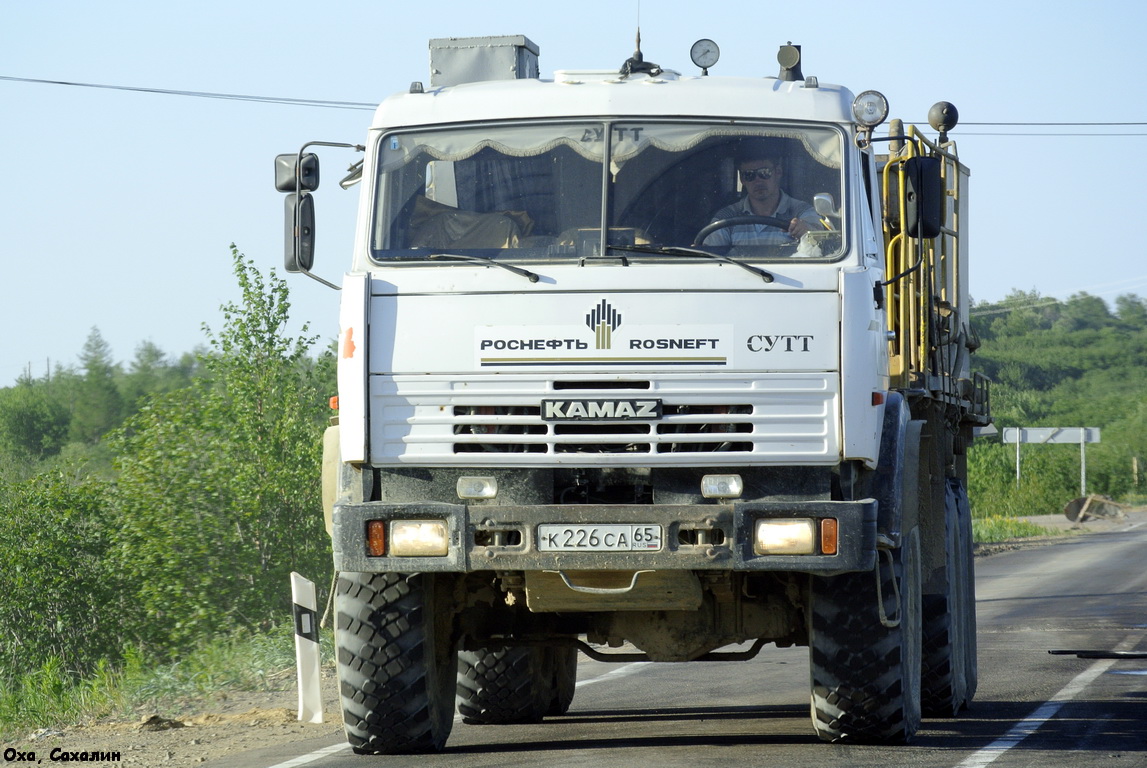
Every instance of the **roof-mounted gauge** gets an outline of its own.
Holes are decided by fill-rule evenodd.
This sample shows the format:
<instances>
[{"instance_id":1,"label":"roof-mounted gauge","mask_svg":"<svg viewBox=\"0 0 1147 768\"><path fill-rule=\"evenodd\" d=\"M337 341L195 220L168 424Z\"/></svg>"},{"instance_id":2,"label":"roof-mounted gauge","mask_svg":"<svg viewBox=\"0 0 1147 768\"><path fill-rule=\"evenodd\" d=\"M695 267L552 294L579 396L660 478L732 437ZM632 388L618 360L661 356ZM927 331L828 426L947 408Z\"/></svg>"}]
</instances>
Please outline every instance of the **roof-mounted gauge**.
<instances>
[{"instance_id":1,"label":"roof-mounted gauge","mask_svg":"<svg viewBox=\"0 0 1147 768\"><path fill-rule=\"evenodd\" d=\"M712 40L708 39L700 39L693 44L690 51L690 55L693 63L702 69L702 76L708 76L708 68L716 64L719 58L720 52L718 45Z\"/></svg>"}]
</instances>

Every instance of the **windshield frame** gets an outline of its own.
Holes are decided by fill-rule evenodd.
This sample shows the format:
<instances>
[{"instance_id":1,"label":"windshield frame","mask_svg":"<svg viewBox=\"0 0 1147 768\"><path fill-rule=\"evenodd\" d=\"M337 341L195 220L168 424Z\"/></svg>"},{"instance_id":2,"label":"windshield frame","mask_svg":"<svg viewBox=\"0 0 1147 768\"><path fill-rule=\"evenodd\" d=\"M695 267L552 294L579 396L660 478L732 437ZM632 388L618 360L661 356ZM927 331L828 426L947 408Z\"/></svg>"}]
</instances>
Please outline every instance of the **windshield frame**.
<instances>
[{"instance_id":1,"label":"windshield frame","mask_svg":"<svg viewBox=\"0 0 1147 768\"><path fill-rule=\"evenodd\" d=\"M664 259L662 253L630 252L620 255L611 246L635 244L631 238L615 239L622 213L614 208L622 194L617 178L624 165L640 160L647 149L667 150L652 143L624 156L616 140L618 134L648 127L680 130L683 135L695 135L690 145L669 148L681 156L673 162L683 164L695 146L709 141L713 145L740 137L794 137L804 134L816 139L827 146L831 142L839 166L822 165L823 174L835 173L838 185L832 192L837 210L841 213L833 241L833 250L825 256L802 254L804 262L838 262L850 254L849 230L857 224L845 203L853 192L852 166L854 162L845 128L837 123L784 120L756 120L697 118L654 118L639 116L603 118L583 117L414 126L380 132L375 147L376 164L371 198L367 254L372 264L426 263L433 254L455 253L523 263L584 262L588 258L635 262ZM558 128L557 138L542 145L532 146L518 157L539 157L561 145L572 146L570 134L592 130L600 133L601 159L600 187L592 202L601 204L594 225L586 233L589 242L576 244L577 253L534 247L510 247L456 248L445 246L387 248L380 245L392 237L397 212L389 210L393 171L414 162L429 163L415 154L400 165L383 163L383 150L389 142L426 143L425 139L479 131L484 140L462 144L471 148L460 157L467 160L484 147L498 147L498 132L505 129L539 129ZM741 260L773 262L790 260L794 253L769 252L755 247L712 249ZM647 186L658 184L658 176L650 176L644 181ZM668 248L694 245L690 243L665 243ZM576 153L589 160L586 153L575 147ZM687 259L677 252L672 259ZM740 180L736 181L738 192L742 192ZM443 260L438 264L462 263ZM725 162L732 168L732 156Z\"/></svg>"}]
</instances>

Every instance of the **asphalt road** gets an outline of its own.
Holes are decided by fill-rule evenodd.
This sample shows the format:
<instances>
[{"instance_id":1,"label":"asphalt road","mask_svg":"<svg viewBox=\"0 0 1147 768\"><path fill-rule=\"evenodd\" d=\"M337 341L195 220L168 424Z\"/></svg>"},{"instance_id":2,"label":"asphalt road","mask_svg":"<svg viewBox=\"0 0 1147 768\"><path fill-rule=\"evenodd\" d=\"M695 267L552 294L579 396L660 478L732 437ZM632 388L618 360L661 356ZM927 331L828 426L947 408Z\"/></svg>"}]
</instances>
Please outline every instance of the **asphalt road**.
<instances>
[{"instance_id":1,"label":"asphalt road","mask_svg":"<svg viewBox=\"0 0 1147 768\"><path fill-rule=\"evenodd\" d=\"M578 690L569 714L533 726L469 726L457 722L444 753L426 756L372 757L354 756L344 744L314 741L295 744L290 750L267 750L231 756L212 765L222 768L382 768L400 766L474 768L483 767L650 766L654 768L769 765L790 768L837 766L932 766L958 768L1041 766L1147 766L1147 660L1096 661L1047 653L1054 649L1147 651L1147 524L1133 522L1116 531L1074 537L1047 545L1007 551L977 560L980 684L974 707L952 720L927 720L911 745L896 748L823 744L815 738L809 719L807 649L767 649L751 662L700 664L605 664L581 658Z\"/></svg>"}]
</instances>

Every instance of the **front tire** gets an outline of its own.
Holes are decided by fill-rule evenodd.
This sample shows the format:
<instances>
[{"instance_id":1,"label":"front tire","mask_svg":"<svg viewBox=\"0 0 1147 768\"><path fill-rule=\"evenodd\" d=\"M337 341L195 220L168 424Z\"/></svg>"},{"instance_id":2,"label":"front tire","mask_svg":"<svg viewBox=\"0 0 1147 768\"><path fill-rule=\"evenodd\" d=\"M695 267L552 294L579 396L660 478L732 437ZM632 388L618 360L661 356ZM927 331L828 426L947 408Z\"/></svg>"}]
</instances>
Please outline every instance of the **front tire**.
<instances>
[{"instance_id":1,"label":"front tire","mask_svg":"<svg viewBox=\"0 0 1147 768\"><path fill-rule=\"evenodd\" d=\"M399 754L441 750L452 728L457 655L450 641L451 612L445 600L438 595L436 578L429 574L363 573L340 573L335 594L336 627L335 638L344 726L350 747L358 754Z\"/></svg>"},{"instance_id":2,"label":"front tire","mask_svg":"<svg viewBox=\"0 0 1147 768\"><path fill-rule=\"evenodd\" d=\"M919 534L914 527L905 535L899 548L879 554L875 572L844 574L832 577L813 577L811 605L809 611L812 718L817 735L823 740L899 744L908 742L920 726L921 598L920 554ZM897 583L900 601L895 601Z\"/></svg>"}]
</instances>

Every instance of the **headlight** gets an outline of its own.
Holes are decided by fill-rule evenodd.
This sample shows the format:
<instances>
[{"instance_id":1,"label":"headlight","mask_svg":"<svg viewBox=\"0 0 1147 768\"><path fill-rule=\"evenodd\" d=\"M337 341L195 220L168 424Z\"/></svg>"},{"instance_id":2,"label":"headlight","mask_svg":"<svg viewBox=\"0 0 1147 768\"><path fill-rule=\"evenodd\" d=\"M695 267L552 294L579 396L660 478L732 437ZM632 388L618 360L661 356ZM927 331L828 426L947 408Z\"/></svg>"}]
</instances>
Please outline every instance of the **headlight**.
<instances>
[{"instance_id":1,"label":"headlight","mask_svg":"<svg viewBox=\"0 0 1147 768\"><path fill-rule=\"evenodd\" d=\"M390 555L397 557L413 557L446 556L449 550L449 541L447 524L443 521L392 521L390 533Z\"/></svg>"},{"instance_id":2,"label":"headlight","mask_svg":"<svg viewBox=\"0 0 1147 768\"><path fill-rule=\"evenodd\" d=\"M811 519L758 519L755 526L754 552L759 555L809 555L815 553L816 531L815 521Z\"/></svg>"},{"instance_id":3,"label":"headlight","mask_svg":"<svg viewBox=\"0 0 1147 768\"><path fill-rule=\"evenodd\" d=\"M871 129L881 124L887 118L889 110L887 99L878 91L870 90L861 93L855 97L852 107L853 116L857 123L864 128Z\"/></svg>"}]
</instances>

